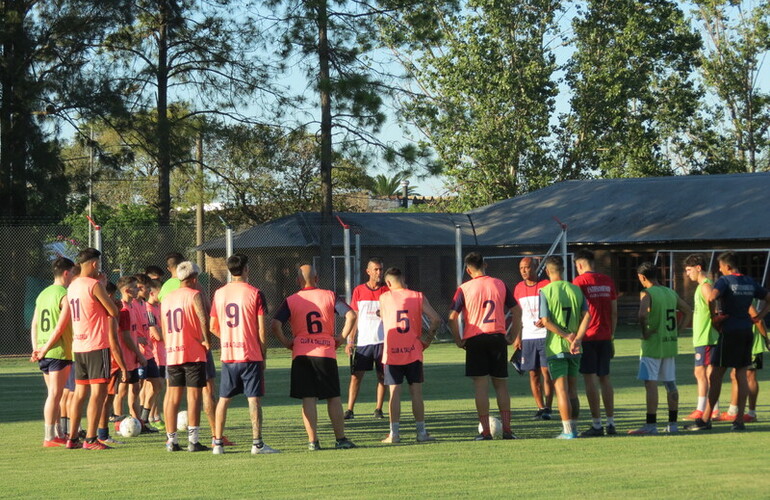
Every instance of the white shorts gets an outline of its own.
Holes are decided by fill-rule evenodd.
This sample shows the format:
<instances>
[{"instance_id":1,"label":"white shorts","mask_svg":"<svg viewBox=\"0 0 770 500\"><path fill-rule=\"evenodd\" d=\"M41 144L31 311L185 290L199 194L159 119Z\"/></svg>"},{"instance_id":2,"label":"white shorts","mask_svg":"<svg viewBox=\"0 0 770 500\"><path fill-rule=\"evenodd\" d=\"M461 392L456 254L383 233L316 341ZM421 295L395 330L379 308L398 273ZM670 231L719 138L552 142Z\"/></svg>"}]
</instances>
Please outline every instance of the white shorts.
<instances>
[{"instance_id":1,"label":"white shorts","mask_svg":"<svg viewBox=\"0 0 770 500\"><path fill-rule=\"evenodd\" d=\"M640 357L639 371L637 378L644 381L659 381L664 382L675 381L675 358L671 357L659 359L660 358Z\"/></svg>"}]
</instances>

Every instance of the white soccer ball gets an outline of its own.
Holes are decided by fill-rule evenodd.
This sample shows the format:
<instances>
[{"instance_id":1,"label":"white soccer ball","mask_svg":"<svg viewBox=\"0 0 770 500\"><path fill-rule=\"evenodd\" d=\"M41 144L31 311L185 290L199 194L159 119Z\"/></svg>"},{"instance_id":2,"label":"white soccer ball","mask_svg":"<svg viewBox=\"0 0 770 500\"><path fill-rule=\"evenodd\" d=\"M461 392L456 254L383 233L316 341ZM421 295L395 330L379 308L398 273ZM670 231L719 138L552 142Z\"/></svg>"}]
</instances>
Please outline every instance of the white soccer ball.
<instances>
[{"instance_id":1,"label":"white soccer ball","mask_svg":"<svg viewBox=\"0 0 770 500\"><path fill-rule=\"evenodd\" d=\"M188 423L188 414L186 410L185 410L178 412L177 419L177 431L183 431L187 429Z\"/></svg>"},{"instance_id":2,"label":"white soccer ball","mask_svg":"<svg viewBox=\"0 0 770 500\"><path fill-rule=\"evenodd\" d=\"M502 435L502 423L498 418L493 416L489 416L489 424L491 435L495 438L500 438ZM478 425L478 431L480 435L483 432L483 428L480 422Z\"/></svg>"},{"instance_id":3,"label":"white soccer ball","mask_svg":"<svg viewBox=\"0 0 770 500\"><path fill-rule=\"evenodd\" d=\"M127 417L121 421L120 426L120 435L124 437L135 437L140 434L142 429L142 425L138 419L131 417Z\"/></svg>"}]
</instances>

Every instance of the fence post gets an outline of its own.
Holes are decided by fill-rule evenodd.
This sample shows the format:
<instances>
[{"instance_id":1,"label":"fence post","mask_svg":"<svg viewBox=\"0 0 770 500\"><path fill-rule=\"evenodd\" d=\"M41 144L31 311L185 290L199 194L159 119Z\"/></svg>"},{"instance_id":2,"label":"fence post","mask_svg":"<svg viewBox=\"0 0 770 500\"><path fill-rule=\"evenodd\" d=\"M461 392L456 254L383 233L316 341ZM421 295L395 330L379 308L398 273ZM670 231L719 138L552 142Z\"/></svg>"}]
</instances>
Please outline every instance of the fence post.
<instances>
[{"instance_id":1,"label":"fence post","mask_svg":"<svg viewBox=\"0 0 770 500\"><path fill-rule=\"evenodd\" d=\"M464 271L462 249L462 230L460 225L456 224L455 227L455 245L456 267L456 283L458 288L462 284ZM462 313L458 318L458 326L461 339L464 333Z\"/></svg>"},{"instance_id":2,"label":"fence post","mask_svg":"<svg viewBox=\"0 0 770 500\"><path fill-rule=\"evenodd\" d=\"M225 233L226 247L226 258L229 258L233 253L233 231L231 225L226 225ZM232 281L232 276L228 269L228 283Z\"/></svg>"},{"instance_id":3,"label":"fence post","mask_svg":"<svg viewBox=\"0 0 770 500\"><path fill-rule=\"evenodd\" d=\"M346 303L350 303L352 296L352 282L351 259L351 253L350 230L349 226L345 225L343 228L344 242L344 253L345 275L345 291Z\"/></svg>"}]
</instances>

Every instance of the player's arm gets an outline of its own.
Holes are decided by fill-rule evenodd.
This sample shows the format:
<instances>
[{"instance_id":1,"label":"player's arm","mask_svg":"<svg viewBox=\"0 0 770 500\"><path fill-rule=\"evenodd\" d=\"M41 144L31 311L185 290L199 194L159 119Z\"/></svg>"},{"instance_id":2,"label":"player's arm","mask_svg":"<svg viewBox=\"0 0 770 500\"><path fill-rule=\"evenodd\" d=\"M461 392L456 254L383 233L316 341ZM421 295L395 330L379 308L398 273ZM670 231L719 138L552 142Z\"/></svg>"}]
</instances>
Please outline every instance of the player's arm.
<instances>
[{"instance_id":1,"label":"player's arm","mask_svg":"<svg viewBox=\"0 0 770 500\"><path fill-rule=\"evenodd\" d=\"M613 299L611 302L611 339L614 339L614 335L616 331L617 327L618 315L618 309L617 300Z\"/></svg>"},{"instance_id":2,"label":"player's arm","mask_svg":"<svg viewBox=\"0 0 770 500\"><path fill-rule=\"evenodd\" d=\"M684 315L682 319L681 326L683 328L691 324L693 313L692 309L690 307L682 298L677 295L677 310Z\"/></svg>"},{"instance_id":3,"label":"player's arm","mask_svg":"<svg viewBox=\"0 0 770 500\"><path fill-rule=\"evenodd\" d=\"M209 327L211 334L212 334L219 338L221 337L220 333L219 322L217 317L212 315L210 318L210 327Z\"/></svg>"},{"instance_id":4,"label":"player's arm","mask_svg":"<svg viewBox=\"0 0 770 500\"><path fill-rule=\"evenodd\" d=\"M639 322L641 330L641 335L642 339L647 340L651 336L653 332L649 332L647 327L649 314L650 311L651 299L650 295L645 291L640 292L640 305L638 315Z\"/></svg>"},{"instance_id":5,"label":"player's arm","mask_svg":"<svg viewBox=\"0 0 770 500\"><path fill-rule=\"evenodd\" d=\"M345 324L342 328L342 333L339 337L335 337L335 341L338 345L342 343L342 339L348 338L353 330L355 330L357 321L355 320L358 316L353 309L348 308L348 309L345 313Z\"/></svg>"},{"instance_id":6,"label":"player's arm","mask_svg":"<svg viewBox=\"0 0 770 500\"><path fill-rule=\"evenodd\" d=\"M148 322L149 331L151 336L154 340L159 342L164 340L162 330L163 329L158 327L157 320L152 310L147 310Z\"/></svg>"},{"instance_id":7,"label":"player's arm","mask_svg":"<svg viewBox=\"0 0 770 500\"><path fill-rule=\"evenodd\" d=\"M267 335L265 318L264 314L258 314L257 318L258 328L258 334L260 342L260 347L262 354L264 360L266 360L267 346Z\"/></svg>"},{"instance_id":8,"label":"player's arm","mask_svg":"<svg viewBox=\"0 0 770 500\"><path fill-rule=\"evenodd\" d=\"M352 355L356 345L357 334L358 330L358 322L362 319L357 315L355 327L352 330L347 336L342 335L346 340L345 352L348 357ZM354 294L351 301L351 308L357 307L357 297L355 293Z\"/></svg>"},{"instance_id":9,"label":"player's arm","mask_svg":"<svg viewBox=\"0 0 770 500\"><path fill-rule=\"evenodd\" d=\"M571 342L570 352L573 354L580 354L580 347L589 325L591 317L587 307L587 303L584 301L581 318L576 334L574 338Z\"/></svg>"},{"instance_id":10,"label":"player's arm","mask_svg":"<svg viewBox=\"0 0 770 500\"><path fill-rule=\"evenodd\" d=\"M749 313L753 320L758 331L765 339L767 341L768 336L767 334L767 330L763 321L756 319L758 314L757 310L752 303L749 308Z\"/></svg>"},{"instance_id":11,"label":"player's arm","mask_svg":"<svg viewBox=\"0 0 770 500\"><path fill-rule=\"evenodd\" d=\"M515 349L521 347L522 325L522 310L521 305L517 304L510 309L511 317L512 321L510 331L506 335L506 340L510 339L509 344L513 344Z\"/></svg>"},{"instance_id":12,"label":"player's arm","mask_svg":"<svg viewBox=\"0 0 770 500\"><path fill-rule=\"evenodd\" d=\"M39 355L39 352L37 348L37 311L38 313L37 306L33 313L31 324L31 338L32 354L29 360L31 362L35 362L42 358L42 355Z\"/></svg>"},{"instance_id":13,"label":"player's arm","mask_svg":"<svg viewBox=\"0 0 770 500\"><path fill-rule=\"evenodd\" d=\"M761 322L770 311L770 292L768 292L764 298L760 298L761 301L762 299L765 303L764 307L754 316L751 318L756 322Z\"/></svg>"},{"instance_id":14,"label":"player's arm","mask_svg":"<svg viewBox=\"0 0 770 500\"><path fill-rule=\"evenodd\" d=\"M271 323L271 327L273 334L285 348L291 350L293 346L293 342L286 337L283 332L283 323L280 321L274 318Z\"/></svg>"},{"instance_id":15,"label":"player's arm","mask_svg":"<svg viewBox=\"0 0 770 500\"><path fill-rule=\"evenodd\" d=\"M464 299L464 294L462 288L458 288L455 294L450 308L450 312L448 318L448 325L454 341L459 348L465 348L465 340L461 338L460 331L460 312L465 308Z\"/></svg>"},{"instance_id":16,"label":"player's arm","mask_svg":"<svg viewBox=\"0 0 770 500\"><path fill-rule=\"evenodd\" d=\"M435 339L437 330L441 322L441 318L432 306L427 298L428 297L423 297L423 313L428 317L430 324L426 340L422 342L424 348L427 348L432 342Z\"/></svg>"},{"instance_id":17,"label":"player's arm","mask_svg":"<svg viewBox=\"0 0 770 500\"><path fill-rule=\"evenodd\" d=\"M112 299L107 292L105 286L99 281L92 289L93 296L100 302L107 312L111 317L116 318L119 316L120 310Z\"/></svg>"},{"instance_id":18,"label":"player's arm","mask_svg":"<svg viewBox=\"0 0 770 500\"><path fill-rule=\"evenodd\" d=\"M122 381L128 381L128 376L125 363L119 343L118 338L118 333L119 327L117 318L112 317L110 320L109 336L110 344L110 351L112 356L115 360L122 374Z\"/></svg>"},{"instance_id":19,"label":"player's arm","mask_svg":"<svg viewBox=\"0 0 770 500\"><path fill-rule=\"evenodd\" d=\"M448 319L448 325L454 341L456 345L460 348L465 348L465 340L461 338L459 328L459 315L461 314L456 311L452 310L449 314Z\"/></svg>"},{"instance_id":20,"label":"player's arm","mask_svg":"<svg viewBox=\"0 0 770 500\"><path fill-rule=\"evenodd\" d=\"M60 309L61 311L56 325L48 341L38 351L38 358L42 359L51 347L57 343L61 337L64 331L70 324L71 320L69 308L69 303L66 296L63 296L60 302Z\"/></svg>"},{"instance_id":21,"label":"player's arm","mask_svg":"<svg viewBox=\"0 0 770 500\"><path fill-rule=\"evenodd\" d=\"M521 349L522 343L522 333L523 329L522 320L522 310L520 306L511 310L511 320L512 322L510 328L513 329L515 323L519 323L519 327L518 332L514 335L513 347L515 349ZM537 323L543 324L538 317Z\"/></svg>"},{"instance_id":22,"label":"player's arm","mask_svg":"<svg viewBox=\"0 0 770 500\"><path fill-rule=\"evenodd\" d=\"M193 306L202 330L203 338L201 343L206 350L210 350L210 337L209 322L207 316L207 310L202 297L202 293L196 293L193 298Z\"/></svg>"}]
</instances>

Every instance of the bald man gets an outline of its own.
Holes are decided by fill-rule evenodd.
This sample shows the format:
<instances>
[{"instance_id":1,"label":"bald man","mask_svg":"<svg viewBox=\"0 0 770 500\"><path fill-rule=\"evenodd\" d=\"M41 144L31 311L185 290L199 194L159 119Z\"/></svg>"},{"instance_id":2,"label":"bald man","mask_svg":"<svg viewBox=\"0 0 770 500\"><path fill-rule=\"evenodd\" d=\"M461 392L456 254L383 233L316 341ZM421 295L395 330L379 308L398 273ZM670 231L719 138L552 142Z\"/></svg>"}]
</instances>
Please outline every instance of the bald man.
<instances>
[{"instance_id":1,"label":"bald man","mask_svg":"<svg viewBox=\"0 0 770 500\"><path fill-rule=\"evenodd\" d=\"M520 261L519 268L522 279L515 287L513 293L516 300L520 304L522 332L514 341L514 349L522 349L522 369L529 372L530 386L532 394L538 409L533 418L535 420L551 420L553 393L553 385L548 368L545 343L547 331L540 318L539 309L539 290L550 283L549 279L539 280L536 271L537 263L530 257L525 257Z\"/></svg>"},{"instance_id":2,"label":"bald man","mask_svg":"<svg viewBox=\"0 0 770 500\"><path fill-rule=\"evenodd\" d=\"M345 337L349 336L356 323L356 313L332 291L317 288L318 278L315 270L310 264L303 264L298 268L297 283L301 290L287 298L276 312L272 321L272 331L281 343L292 352L291 382L290 396L302 400L303 419L308 438L308 448L312 451L321 450L317 434L317 403L319 399L326 399L328 412L335 435L337 449L355 448L354 443L345 437L343 412L340 397L340 384L335 351ZM335 334L335 313L346 319L341 335ZM288 339L282 331L283 325L288 322L294 339Z\"/></svg>"}]
</instances>

